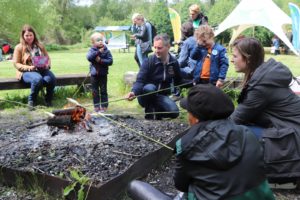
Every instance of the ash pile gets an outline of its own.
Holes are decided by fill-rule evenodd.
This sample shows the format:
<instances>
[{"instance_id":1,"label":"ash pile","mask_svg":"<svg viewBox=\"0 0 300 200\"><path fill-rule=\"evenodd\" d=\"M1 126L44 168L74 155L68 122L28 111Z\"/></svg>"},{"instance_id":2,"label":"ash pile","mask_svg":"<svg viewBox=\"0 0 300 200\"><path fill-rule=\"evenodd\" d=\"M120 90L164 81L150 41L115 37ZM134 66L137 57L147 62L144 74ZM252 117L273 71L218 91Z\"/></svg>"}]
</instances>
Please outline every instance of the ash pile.
<instances>
[{"instance_id":1,"label":"ash pile","mask_svg":"<svg viewBox=\"0 0 300 200\"><path fill-rule=\"evenodd\" d=\"M70 170L76 169L84 174L92 180L95 185L102 184L125 172L128 167L142 157L162 147L158 144L151 141L131 131L130 129L137 131L154 139L163 143L167 143L172 140L175 136L186 129L188 125L173 121L153 121L138 119L129 116L125 117L118 116L114 116L110 118L99 116L91 116L81 107L76 107L53 112L52 118L45 120L36 120L29 124L22 125L15 123L0 128L0 165L10 168L47 174L47 175L58 176L70 180ZM119 124L121 124L129 128L128 130Z\"/></svg>"}]
</instances>

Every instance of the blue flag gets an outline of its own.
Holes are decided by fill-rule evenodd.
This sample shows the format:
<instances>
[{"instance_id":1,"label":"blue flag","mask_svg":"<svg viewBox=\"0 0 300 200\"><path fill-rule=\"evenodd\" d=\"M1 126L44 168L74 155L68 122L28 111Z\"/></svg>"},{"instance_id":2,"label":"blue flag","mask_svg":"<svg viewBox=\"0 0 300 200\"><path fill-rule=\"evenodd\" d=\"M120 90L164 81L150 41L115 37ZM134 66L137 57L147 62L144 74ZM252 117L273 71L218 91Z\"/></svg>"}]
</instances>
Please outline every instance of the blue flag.
<instances>
[{"instance_id":1,"label":"blue flag","mask_svg":"<svg viewBox=\"0 0 300 200\"><path fill-rule=\"evenodd\" d=\"M289 3L290 13L291 11L292 25L292 32L293 36L292 43L295 49L299 52L300 52L300 19L300 10L298 6L292 3Z\"/></svg>"}]
</instances>

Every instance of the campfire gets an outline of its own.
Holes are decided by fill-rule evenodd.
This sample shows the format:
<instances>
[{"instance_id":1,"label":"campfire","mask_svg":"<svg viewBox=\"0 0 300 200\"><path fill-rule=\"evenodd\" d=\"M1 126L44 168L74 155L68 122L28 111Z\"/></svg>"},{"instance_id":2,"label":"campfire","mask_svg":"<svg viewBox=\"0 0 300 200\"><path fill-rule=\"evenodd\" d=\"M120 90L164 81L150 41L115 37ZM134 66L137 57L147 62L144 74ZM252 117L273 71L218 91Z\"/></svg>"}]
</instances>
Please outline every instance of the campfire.
<instances>
[{"instance_id":1,"label":"campfire","mask_svg":"<svg viewBox=\"0 0 300 200\"><path fill-rule=\"evenodd\" d=\"M50 126L61 128L68 130L72 130L73 129L78 125L78 126L83 128L88 131L92 131L92 126L91 128L90 121L91 119L90 114L88 114L85 108L79 105L75 105L77 106L69 108L58 110L54 110L51 115L51 116L47 121L47 125Z\"/></svg>"}]
</instances>

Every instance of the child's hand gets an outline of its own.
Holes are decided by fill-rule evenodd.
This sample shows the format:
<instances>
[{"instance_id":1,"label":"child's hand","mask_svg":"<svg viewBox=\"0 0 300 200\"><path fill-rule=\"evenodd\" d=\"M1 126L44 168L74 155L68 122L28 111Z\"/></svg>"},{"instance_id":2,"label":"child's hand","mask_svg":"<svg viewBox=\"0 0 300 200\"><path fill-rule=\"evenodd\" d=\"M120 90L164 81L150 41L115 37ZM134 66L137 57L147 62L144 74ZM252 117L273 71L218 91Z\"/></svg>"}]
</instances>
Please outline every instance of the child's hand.
<instances>
[{"instance_id":1,"label":"child's hand","mask_svg":"<svg viewBox=\"0 0 300 200\"><path fill-rule=\"evenodd\" d=\"M102 46L101 48L100 46L99 52L102 53L104 52L104 46Z\"/></svg>"},{"instance_id":2,"label":"child's hand","mask_svg":"<svg viewBox=\"0 0 300 200\"><path fill-rule=\"evenodd\" d=\"M97 56L95 60L97 60L95 61L99 63L101 60L100 56Z\"/></svg>"}]
</instances>

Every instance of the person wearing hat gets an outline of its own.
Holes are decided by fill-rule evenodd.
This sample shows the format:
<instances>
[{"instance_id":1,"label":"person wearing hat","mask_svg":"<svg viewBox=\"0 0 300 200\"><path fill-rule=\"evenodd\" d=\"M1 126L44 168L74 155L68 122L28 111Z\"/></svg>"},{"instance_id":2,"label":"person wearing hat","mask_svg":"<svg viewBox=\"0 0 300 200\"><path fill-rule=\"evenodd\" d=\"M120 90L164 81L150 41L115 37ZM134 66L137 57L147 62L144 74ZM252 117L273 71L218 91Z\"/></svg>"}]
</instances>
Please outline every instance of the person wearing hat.
<instances>
[{"instance_id":1,"label":"person wearing hat","mask_svg":"<svg viewBox=\"0 0 300 200\"><path fill-rule=\"evenodd\" d=\"M273 200L275 199L266 179L265 175L262 149L254 134L247 127L240 125L236 125L228 118L234 110L234 106L230 98L220 89L210 84L200 84L191 88L188 94L187 98L181 99L180 106L188 111L188 120L191 126L186 132L184 136L177 140L175 149L176 153L176 158L173 177L175 186L180 192L175 198L167 195L161 192L149 184L136 180L129 183L128 190L129 196L134 200L150 199L153 200L180 200L186 199L197 200L215 200L219 199L242 200L256 199L263 200Z\"/></svg>"},{"instance_id":2,"label":"person wearing hat","mask_svg":"<svg viewBox=\"0 0 300 200\"><path fill-rule=\"evenodd\" d=\"M188 96L180 101L180 106L188 111L188 120L191 126L185 135L176 142L176 160L174 178L175 187L186 194L189 199L253 199L265 200L274 198L273 194L268 185L265 175L262 149L254 134L246 127L241 125L236 125L228 118L234 110L234 106L230 98L220 89L210 84L199 84L190 89Z\"/></svg>"}]
</instances>

